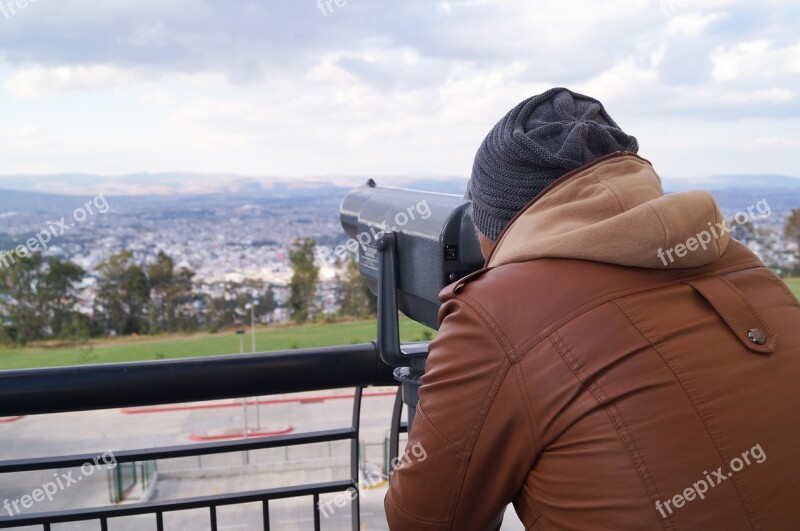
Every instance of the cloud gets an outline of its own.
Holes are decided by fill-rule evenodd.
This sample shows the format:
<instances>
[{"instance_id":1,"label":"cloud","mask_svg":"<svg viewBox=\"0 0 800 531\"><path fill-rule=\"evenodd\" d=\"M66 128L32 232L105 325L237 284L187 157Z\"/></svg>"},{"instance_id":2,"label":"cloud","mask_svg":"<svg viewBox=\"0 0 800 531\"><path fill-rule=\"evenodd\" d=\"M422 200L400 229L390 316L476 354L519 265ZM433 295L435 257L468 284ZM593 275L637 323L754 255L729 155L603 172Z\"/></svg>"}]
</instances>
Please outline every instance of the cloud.
<instances>
[{"instance_id":1,"label":"cloud","mask_svg":"<svg viewBox=\"0 0 800 531\"><path fill-rule=\"evenodd\" d=\"M13 97L23 99L34 98L53 93L76 91L88 91L113 88L126 86L148 77L143 72L106 65L77 65L73 66L45 67L39 66L20 69L6 81L5 88Z\"/></svg>"},{"instance_id":2,"label":"cloud","mask_svg":"<svg viewBox=\"0 0 800 531\"><path fill-rule=\"evenodd\" d=\"M670 171L691 173L691 164L709 164L694 147L670 141L667 128L692 129L716 139L759 119L760 138L792 138L800 112L796 89L800 72L800 45L796 33L800 5L791 0L764 0L758 4L731 0L674 0L666 17L660 0L572 0L568 3L545 0L384 0L347 2L325 17L314 0L298 2L221 2L217 0L59 0L33 3L10 20L0 20L0 105L5 131L20 131L48 141L29 141L4 157L0 170L108 171L114 173L165 169L263 174L396 173L415 171L468 174L476 148L493 124L519 101L553 86L567 86L602 99L618 122L651 145L659 145L665 161L678 161ZM786 167L781 172L800 174L800 160L789 156L790 144L778 142L771 154ZM741 145L738 137L712 149Z\"/></svg>"},{"instance_id":3,"label":"cloud","mask_svg":"<svg viewBox=\"0 0 800 531\"><path fill-rule=\"evenodd\" d=\"M776 47L774 43L769 40L757 40L738 43L732 46L728 45L720 45L711 55L711 60L713 67L713 78L719 82L728 82L753 79L770 80L786 76L792 77L800 75L800 40L784 47Z\"/></svg>"},{"instance_id":4,"label":"cloud","mask_svg":"<svg viewBox=\"0 0 800 531\"><path fill-rule=\"evenodd\" d=\"M709 25L716 21L728 18L728 14L724 12L714 13L703 13L695 12L684 15L676 16L670 19L667 29L668 33L683 38L689 38L697 36L703 33Z\"/></svg>"}]
</instances>

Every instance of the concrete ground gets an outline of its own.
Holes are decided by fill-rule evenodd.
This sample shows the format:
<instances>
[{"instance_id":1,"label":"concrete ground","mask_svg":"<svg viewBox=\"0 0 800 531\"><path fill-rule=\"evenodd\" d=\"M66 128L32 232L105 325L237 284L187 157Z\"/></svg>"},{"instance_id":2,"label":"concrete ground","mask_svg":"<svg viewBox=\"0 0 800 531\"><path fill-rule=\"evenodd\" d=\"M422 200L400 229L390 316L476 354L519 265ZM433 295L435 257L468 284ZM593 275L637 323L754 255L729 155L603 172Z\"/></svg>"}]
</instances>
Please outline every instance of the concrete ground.
<instances>
[{"instance_id":1,"label":"concrete ground","mask_svg":"<svg viewBox=\"0 0 800 531\"><path fill-rule=\"evenodd\" d=\"M195 440L243 431L245 415L240 400L185 405L174 411L155 411L133 414L129 411L113 410L27 417L8 423L0 423L0 456L2 460L86 453L98 455L103 452L187 444ZM342 479L348 477L349 441L296 447L167 460L158 462L158 480L152 493L152 500L169 500ZM259 406L260 431L278 431L289 426L296 432L345 427L350 425L352 401L347 398L282 402ZM25 513L110 505L109 472L101 459L100 466L87 475L79 469L71 470L71 476L77 481L26 510L18 502L16 507ZM382 465L384 440L387 436L394 398L390 396L369 396L362 401L361 438L366 461L374 467ZM15 512L13 502L47 483L70 474L67 470L0 475L0 504L9 499L10 509L0 507L0 518ZM286 531L314 529L311 497L271 502L270 523L273 530ZM260 503L218 508L219 530L244 531L264 529ZM386 530L382 504L387 486L378 484L374 489L362 491L362 530ZM208 510L165 513L164 522L166 530L202 531L210 528ZM322 519L322 530L350 530L350 507L336 507L332 496L322 498L323 506L330 500ZM156 530L154 515L109 520L109 529L115 531L141 531ZM53 525L53 531L100 530L99 522ZM281 397L262 397L262 400L289 399L352 394L352 389ZM510 508L502 530L516 531L524 528ZM256 408L252 405L247 408L247 423L251 430L256 428ZM223 408L196 408L209 404L232 404ZM370 389L365 393L379 395L388 389Z\"/></svg>"}]
</instances>

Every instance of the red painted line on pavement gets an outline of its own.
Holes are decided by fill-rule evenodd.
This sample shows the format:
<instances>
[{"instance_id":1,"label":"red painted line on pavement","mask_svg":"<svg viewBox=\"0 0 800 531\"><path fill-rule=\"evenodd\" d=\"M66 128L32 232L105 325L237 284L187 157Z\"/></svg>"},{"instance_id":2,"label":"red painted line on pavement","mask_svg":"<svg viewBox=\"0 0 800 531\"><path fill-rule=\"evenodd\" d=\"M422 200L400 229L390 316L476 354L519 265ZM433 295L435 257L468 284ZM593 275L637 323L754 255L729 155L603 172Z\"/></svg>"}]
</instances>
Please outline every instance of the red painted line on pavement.
<instances>
[{"instance_id":1,"label":"red painted line on pavement","mask_svg":"<svg viewBox=\"0 0 800 531\"><path fill-rule=\"evenodd\" d=\"M193 433L188 438L193 441L203 442L216 441L239 439L244 439L244 435L243 431L238 433L234 433L221 435L200 435ZM287 434L293 432L294 428L290 426L287 426L278 430L263 432L253 432L248 435L248 438L256 438L274 436Z\"/></svg>"},{"instance_id":2,"label":"red painted line on pavement","mask_svg":"<svg viewBox=\"0 0 800 531\"><path fill-rule=\"evenodd\" d=\"M0 424L11 423L18 421L26 417L22 416L18 416L16 417L10 417L0 418Z\"/></svg>"},{"instance_id":3,"label":"red painted line on pavement","mask_svg":"<svg viewBox=\"0 0 800 531\"><path fill-rule=\"evenodd\" d=\"M133 408L126 408L120 409L121 414L133 415L198 410L223 409L242 406L241 402L207 404L184 406L164 406ZM306 403L316 403L328 400L349 399L353 399L355 395L328 395L317 397L287 398L279 399L266 399L257 401L259 405L295 403L305 404ZM381 392L364 393L362 398L391 396L395 396L396 391L385 391ZM251 406L255 405L255 401L248 401L246 405Z\"/></svg>"}]
</instances>

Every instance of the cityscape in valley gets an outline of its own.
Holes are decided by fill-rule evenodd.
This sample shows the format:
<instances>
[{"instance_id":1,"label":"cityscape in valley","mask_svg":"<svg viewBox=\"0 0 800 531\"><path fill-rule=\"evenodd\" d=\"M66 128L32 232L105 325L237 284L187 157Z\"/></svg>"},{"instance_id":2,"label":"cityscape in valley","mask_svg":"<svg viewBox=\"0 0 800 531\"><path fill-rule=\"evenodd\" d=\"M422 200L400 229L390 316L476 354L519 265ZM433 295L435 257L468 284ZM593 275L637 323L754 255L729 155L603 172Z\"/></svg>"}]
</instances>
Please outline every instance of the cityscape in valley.
<instances>
[{"instance_id":1,"label":"cityscape in valley","mask_svg":"<svg viewBox=\"0 0 800 531\"><path fill-rule=\"evenodd\" d=\"M291 318L287 307L293 271L288 252L296 240L313 238L317 268L316 307L321 315L335 315L339 310L346 260L335 262L323 259L325 250L347 242L339 220L339 206L344 195L365 178L340 179L335 183L320 180L291 185L279 182L264 183L236 181L236 185L224 184L204 194L181 184L194 179L144 178L141 189L159 192L146 195L131 195L125 186L108 187L103 179L73 179L74 187L60 190L55 176L50 183L43 179L0 178L0 184L18 188L0 192L0 268L8 267L9 253L44 230L50 234L49 242L32 251L76 263L85 272L77 285L76 311L91 317L97 306L98 268L113 255L128 250L134 263L145 265L155 263L160 252L170 257L176 271L190 270L193 293L198 295L185 303L182 312L203 314L210 300L235 298L243 304L242 294L258 301L268 290L275 303L266 304L256 318L263 322L285 322ZM707 188L714 194L733 229L733 236L746 244L782 277L797 274L798 242L786 228L794 206L800 206L800 179L764 176L759 178L725 177L697 181L665 180L665 190L676 192L692 188ZM466 185L465 178L407 178L387 179L389 185L463 195ZM56 194L42 193L42 188L60 191Z\"/></svg>"}]
</instances>

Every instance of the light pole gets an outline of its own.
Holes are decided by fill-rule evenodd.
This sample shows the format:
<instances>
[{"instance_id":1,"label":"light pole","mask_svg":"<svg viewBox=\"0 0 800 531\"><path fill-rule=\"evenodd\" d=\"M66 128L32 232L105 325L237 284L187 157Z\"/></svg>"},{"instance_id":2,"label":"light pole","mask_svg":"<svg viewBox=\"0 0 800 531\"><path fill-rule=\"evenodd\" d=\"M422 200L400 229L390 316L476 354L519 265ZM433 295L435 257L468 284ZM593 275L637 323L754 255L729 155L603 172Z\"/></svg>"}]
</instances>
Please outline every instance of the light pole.
<instances>
[{"instance_id":1,"label":"light pole","mask_svg":"<svg viewBox=\"0 0 800 531\"><path fill-rule=\"evenodd\" d=\"M249 435L248 419L247 402L246 396L243 400L243 436L246 440ZM244 339L245 331L243 328L237 330L236 333L239 337L240 349L240 354L244 354ZM245 451L243 454L243 464L249 464L249 452Z\"/></svg>"},{"instance_id":2,"label":"light pole","mask_svg":"<svg viewBox=\"0 0 800 531\"><path fill-rule=\"evenodd\" d=\"M252 302L247 304L245 308L251 310L252 342L252 352L255 353L256 351L256 332L255 309L259 304L259 300L253 300ZM254 400L256 409L256 419L257 425L256 427L257 431L260 431L260 411L259 398L255 396Z\"/></svg>"},{"instance_id":3,"label":"light pole","mask_svg":"<svg viewBox=\"0 0 800 531\"><path fill-rule=\"evenodd\" d=\"M252 338L252 352L255 353L256 351L256 335L255 312L255 307L259 305L259 301L255 300L252 302L247 304L245 308L251 311L251 316Z\"/></svg>"}]
</instances>

